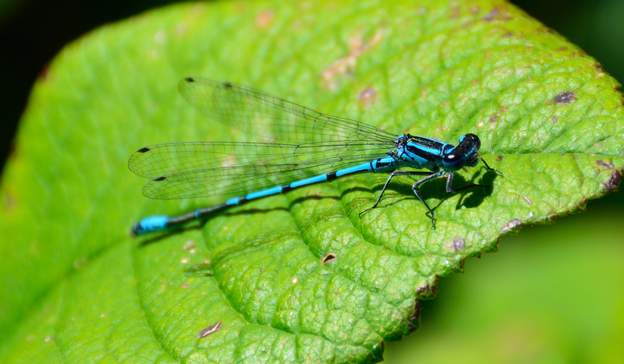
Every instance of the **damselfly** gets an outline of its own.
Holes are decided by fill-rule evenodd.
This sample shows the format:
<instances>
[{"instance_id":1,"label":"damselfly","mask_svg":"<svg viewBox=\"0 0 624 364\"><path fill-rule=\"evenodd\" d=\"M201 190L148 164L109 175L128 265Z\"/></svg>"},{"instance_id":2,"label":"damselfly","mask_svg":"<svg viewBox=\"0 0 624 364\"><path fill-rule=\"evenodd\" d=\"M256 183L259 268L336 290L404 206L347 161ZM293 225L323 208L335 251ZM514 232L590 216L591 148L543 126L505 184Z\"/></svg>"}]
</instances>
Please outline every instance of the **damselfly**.
<instances>
[{"instance_id":1,"label":"damselfly","mask_svg":"<svg viewBox=\"0 0 624 364\"><path fill-rule=\"evenodd\" d=\"M371 209L378 206L391 180L397 175L418 175L425 176L412 185L413 193L427 209L427 216L435 223L434 211L421 196L419 189L425 183L440 177L446 177L446 192L452 193L454 172L466 166L475 167L480 159L488 170L492 170L479 155L480 139L474 134L462 134L456 146L436 139L406 134L398 135L389 133L355 120L327 115L277 97L270 96L259 91L225 82L188 77L180 82L180 92L192 104L205 111L208 118L227 123L239 135L235 140L219 142L178 142L141 147L129 158L129 169L138 175L149 179L143 190L145 196L158 199L205 198L214 205L176 216L155 215L143 218L131 229L135 235L171 229L228 208L273 195L359 173L372 172L390 173Z\"/></svg>"}]
</instances>

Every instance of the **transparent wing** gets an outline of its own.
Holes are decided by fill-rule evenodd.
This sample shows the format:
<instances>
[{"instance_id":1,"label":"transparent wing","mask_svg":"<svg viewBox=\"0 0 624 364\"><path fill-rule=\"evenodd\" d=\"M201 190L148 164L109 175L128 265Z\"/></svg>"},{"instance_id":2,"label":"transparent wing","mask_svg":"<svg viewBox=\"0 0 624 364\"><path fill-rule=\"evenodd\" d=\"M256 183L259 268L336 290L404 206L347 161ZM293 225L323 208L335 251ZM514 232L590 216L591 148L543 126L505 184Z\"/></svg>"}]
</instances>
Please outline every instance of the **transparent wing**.
<instances>
[{"instance_id":1,"label":"transparent wing","mask_svg":"<svg viewBox=\"0 0 624 364\"><path fill-rule=\"evenodd\" d=\"M179 87L180 92L188 101L206 114L210 119L229 124L231 128L238 130L242 141L289 143L293 144L343 141L347 140L376 141L386 142L394 140L397 136L356 120L331 116L277 97L268 95L260 91L226 82L220 82L192 77L187 77L180 82Z\"/></svg>"},{"instance_id":2,"label":"transparent wing","mask_svg":"<svg viewBox=\"0 0 624 364\"><path fill-rule=\"evenodd\" d=\"M195 78L187 78L180 82L180 92L191 103L203 111L210 119L230 124L231 129L239 129L241 137L229 142L190 142L162 144L141 148L130 157L129 167L133 172L150 180L144 188L145 195L152 198L167 199L195 197L213 197L226 198L330 171L382 156L393 148L396 136L355 120L330 116L279 98L267 95L262 92L228 83Z\"/></svg>"},{"instance_id":3,"label":"transparent wing","mask_svg":"<svg viewBox=\"0 0 624 364\"><path fill-rule=\"evenodd\" d=\"M227 198L251 192L258 189L284 184L297 180L328 172L383 156L392 147L388 143L366 144L356 141L346 141L341 144L305 144L301 145L283 144L218 142L202 142L162 144L142 148L133 154L129 161L129 168L135 173L151 180L144 186L144 193L147 197L159 199L169 199L202 197Z\"/></svg>"}]
</instances>

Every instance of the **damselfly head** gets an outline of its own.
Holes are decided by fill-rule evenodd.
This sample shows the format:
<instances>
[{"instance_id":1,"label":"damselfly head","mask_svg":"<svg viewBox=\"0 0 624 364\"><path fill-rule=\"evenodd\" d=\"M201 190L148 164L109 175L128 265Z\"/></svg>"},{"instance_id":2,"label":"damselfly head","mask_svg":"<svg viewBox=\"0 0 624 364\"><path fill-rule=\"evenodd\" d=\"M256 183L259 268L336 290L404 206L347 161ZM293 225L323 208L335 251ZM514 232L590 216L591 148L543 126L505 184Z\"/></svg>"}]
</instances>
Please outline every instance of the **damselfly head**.
<instances>
[{"instance_id":1,"label":"damselfly head","mask_svg":"<svg viewBox=\"0 0 624 364\"><path fill-rule=\"evenodd\" d=\"M454 170L462 168L464 166L475 166L478 162L478 153L480 146L480 139L474 134L468 133L459 138L459 144L444 154L443 160L444 168L448 170Z\"/></svg>"}]
</instances>

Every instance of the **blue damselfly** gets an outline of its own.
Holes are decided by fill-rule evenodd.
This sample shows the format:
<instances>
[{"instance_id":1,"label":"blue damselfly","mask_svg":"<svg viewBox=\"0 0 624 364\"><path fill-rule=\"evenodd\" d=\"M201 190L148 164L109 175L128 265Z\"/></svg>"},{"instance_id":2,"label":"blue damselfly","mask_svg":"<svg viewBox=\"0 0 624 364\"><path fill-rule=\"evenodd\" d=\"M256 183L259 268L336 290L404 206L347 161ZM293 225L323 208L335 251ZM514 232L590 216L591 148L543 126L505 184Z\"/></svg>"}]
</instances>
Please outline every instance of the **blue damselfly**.
<instances>
[{"instance_id":1,"label":"blue damselfly","mask_svg":"<svg viewBox=\"0 0 624 364\"><path fill-rule=\"evenodd\" d=\"M372 126L355 120L327 115L297 104L228 82L218 82L188 76L180 82L180 92L190 103L203 110L208 117L227 123L241 135L240 140L217 142L178 142L141 147L129 159L129 170L149 180L143 190L147 197L160 199L205 198L214 205L177 216L156 215L143 218L131 230L136 235L178 227L195 220L200 220L213 213L254 200L287 192L298 188L364 172L382 172L390 174L371 209L378 206L392 178L399 175L420 175L425 176L412 185L413 193L427 209L427 216L435 223L434 212L419 192L419 186L438 177L446 177L446 192L453 192L453 178L456 171L466 166L474 167L480 159L488 170L492 170L479 155L480 139L474 134L462 134L456 146L436 139L406 134L391 134Z\"/></svg>"}]
</instances>

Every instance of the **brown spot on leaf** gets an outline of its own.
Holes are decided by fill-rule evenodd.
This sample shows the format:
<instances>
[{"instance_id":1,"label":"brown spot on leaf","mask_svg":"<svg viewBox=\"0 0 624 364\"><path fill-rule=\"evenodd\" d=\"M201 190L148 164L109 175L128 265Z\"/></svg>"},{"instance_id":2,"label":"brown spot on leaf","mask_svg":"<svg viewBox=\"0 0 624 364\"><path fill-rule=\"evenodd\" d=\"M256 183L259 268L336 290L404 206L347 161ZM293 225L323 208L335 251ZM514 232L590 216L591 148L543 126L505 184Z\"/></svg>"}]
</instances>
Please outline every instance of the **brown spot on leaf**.
<instances>
[{"instance_id":1,"label":"brown spot on leaf","mask_svg":"<svg viewBox=\"0 0 624 364\"><path fill-rule=\"evenodd\" d=\"M347 55L337 60L328 67L322 72L323 85L328 89L333 90L337 88L337 78L346 74L352 74L356 68L359 58L365 53L380 44L386 32L385 29L378 29L368 41L364 40L362 35L359 33L351 37L349 41L349 50Z\"/></svg>"},{"instance_id":2,"label":"brown spot on leaf","mask_svg":"<svg viewBox=\"0 0 624 364\"><path fill-rule=\"evenodd\" d=\"M496 6L489 12L483 17L483 20L487 22L498 21L507 21L511 19L511 16L506 8L502 6L498 5L499 6Z\"/></svg>"},{"instance_id":3,"label":"brown spot on leaf","mask_svg":"<svg viewBox=\"0 0 624 364\"><path fill-rule=\"evenodd\" d=\"M269 27L273 22L275 16L273 12L269 10L263 10L257 15L256 20L256 26L261 29L265 29Z\"/></svg>"},{"instance_id":4,"label":"brown spot on leaf","mask_svg":"<svg viewBox=\"0 0 624 364\"><path fill-rule=\"evenodd\" d=\"M430 290L430 286L428 285L424 285L417 288L417 293L422 294L420 293L424 293Z\"/></svg>"},{"instance_id":5,"label":"brown spot on leaf","mask_svg":"<svg viewBox=\"0 0 624 364\"><path fill-rule=\"evenodd\" d=\"M559 94L554 97L554 102L558 104L568 104L572 103L576 101L576 96L574 92L570 91L566 91Z\"/></svg>"},{"instance_id":6,"label":"brown spot on leaf","mask_svg":"<svg viewBox=\"0 0 624 364\"><path fill-rule=\"evenodd\" d=\"M532 201L528 196L524 195L523 194L522 198L525 202L526 203L530 206L533 202Z\"/></svg>"},{"instance_id":7,"label":"brown spot on leaf","mask_svg":"<svg viewBox=\"0 0 624 364\"><path fill-rule=\"evenodd\" d=\"M619 171L615 170L611 175L608 181L607 181L603 184L606 191L610 192L615 191L618 187L621 181L622 177L621 173Z\"/></svg>"},{"instance_id":8,"label":"brown spot on leaf","mask_svg":"<svg viewBox=\"0 0 624 364\"><path fill-rule=\"evenodd\" d=\"M520 219L516 218L515 218L503 225L502 229L501 227L501 232L504 233L508 232L512 230L518 226L522 223Z\"/></svg>"},{"instance_id":9,"label":"brown spot on leaf","mask_svg":"<svg viewBox=\"0 0 624 364\"><path fill-rule=\"evenodd\" d=\"M222 325L221 321L217 321L216 323L205 328L200 331L197 336L200 339L204 338L215 333L221 329Z\"/></svg>"},{"instance_id":10,"label":"brown spot on leaf","mask_svg":"<svg viewBox=\"0 0 624 364\"><path fill-rule=\"evenodd\" d=\"M501 155L497 155L495 159L497 160L495 161L502 161L504 157Z\"/></svg>"},{"instance_id":11,"label":"brown spot on leaf","mask_svg":"<svg viewBox=\"0 0 624 364\"><path fill-rule=\"evenodd\" d=\"M409 332L413 332L415 330L419 327L420 319L421 307L422 309L420 302L417 300L415 300L412 314L410 316L408 322L408 330Z\"/></svg>"},{"instance_id":12,"label":"brown spot on leaf","mask_svg":"<svg viewBox=\"0 0 624 364\"><path fill-rule=\"evenodd\" d=\"M329 264L333 263L336 259L336 254L332 253L327 253L322 257L321 262L323 264Z\"/></svg>"},{"instance_id":13,"label":"brown spot on leaf","mask_svg":"<svg viewBox=\"0 0 624 364\"><path fill-rule=\"evenodd\" d=\"M418 287L416 291L419 298L424 299L428 299L433 298L437 294L438 282L438 277L436 277L434 281L430 284L426 284L422 286Z\"/></svg>"},{"instance_id":14,"label":"brown spot on leaf","mask_svg":"<svg viewBox=\"0 0 624 364\"><path fill-rule=\"evenodd\" d=\"M451 6L450 11L450 18L455 19L459 18L461 15L461 9L459 5L457 4L455 4Z\"/></svg>"},{"instance_id":15,"label":"brown spot on leaf","mask_svg":"<svg viewBox=\"0 0 624 364\"><path fill-rule=\"evenodd\" d=\"M505 106L502 106L495 112L488 117L488 120L490 124L496 124L499 120L508 110L509 109Z\"/></svg>"},{"instance_id":16,"label":"brown spot on leaf","mask_svg":"<svg viewBox=\"0 0 624 364\"><path fill-rule=\"evenodd\" d=\"M608 169L613 169L614 167L614 166L611 162L607 162L602 160L597 160L596 163L599 167L602 167Z\"/></svg>"},{"instance_id":17,"label":"brown spot on leaf","mask_svg":"<svg viewBox=\"0 0 624 364\"><path fill-rule=\"evenodd\" d=\"M358 97L358 101L362 107L367 107L373 104L374 104L377 99L377 92L374 88L370 87L368 87L359 93Z\"/></svg>"},{"instance_id":18,"label":"brown spot on leaf","mask_svg":"<svg viewBox=\"0 0 624 364\"><path fill-rule=\"evenodd\" d=\"M465 246L465 242L463 238L459 237L455 237L452 244L453 248L456 252L462 250Z\"/></svg>"}]
</instances>

